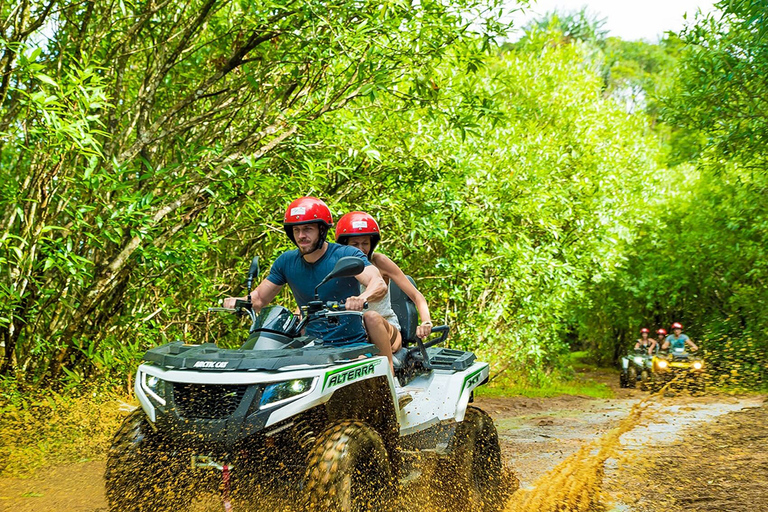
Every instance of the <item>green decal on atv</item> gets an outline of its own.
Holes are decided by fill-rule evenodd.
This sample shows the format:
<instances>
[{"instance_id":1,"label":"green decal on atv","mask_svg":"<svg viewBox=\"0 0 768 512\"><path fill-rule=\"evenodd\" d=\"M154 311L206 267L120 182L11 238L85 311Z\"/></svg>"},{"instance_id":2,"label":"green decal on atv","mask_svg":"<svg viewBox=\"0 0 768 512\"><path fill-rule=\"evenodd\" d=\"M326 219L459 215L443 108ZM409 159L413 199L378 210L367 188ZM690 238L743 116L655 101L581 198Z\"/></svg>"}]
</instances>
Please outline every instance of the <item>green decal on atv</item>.
<instances>
[{"instance_id":1,"label":"green decal on atv","mask_svg":"<svg viewBox=\"0 0 768 512\"><path fill-rule=\"evenodd\" d=\"M475 384L479 381L481 373L485 368L484 366L476 371L469 375L465 377L463 385L460 393L463 393L464 389Z\"/></svg>"},{"instance_id":2,"label":"green decal on atv","mask_svg":"<svg viewBox=\"0 0 768 512\"><path fill-rule=\"evenodd\" d=\"M361 377L369 375L373 373L375 368L383 359L376 359L371 361L367 361L336 369L326 373L323 384L323 390L327 388L355 380Z\"/></svg>"}]
</instances>

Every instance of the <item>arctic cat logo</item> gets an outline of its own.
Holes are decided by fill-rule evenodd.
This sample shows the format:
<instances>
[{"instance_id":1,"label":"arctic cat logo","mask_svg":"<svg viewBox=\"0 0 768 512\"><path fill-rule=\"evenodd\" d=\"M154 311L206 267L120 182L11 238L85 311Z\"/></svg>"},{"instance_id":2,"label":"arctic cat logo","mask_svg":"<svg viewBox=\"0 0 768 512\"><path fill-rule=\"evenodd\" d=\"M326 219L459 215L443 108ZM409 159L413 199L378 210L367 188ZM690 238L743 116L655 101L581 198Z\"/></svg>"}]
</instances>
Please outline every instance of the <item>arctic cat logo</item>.
<instances>
[{"instance_id":1,"label":"arctic cat logo","mask_svg":"<svg viewBox=\"0 0 768 512\"><path fill-rule=\"evenodd\" d=\"M376 360L360 363L331 371L326 374L324 380L323 389L339 385L359 379L359 378L373 374L375 368L382 360L377 358Z\"/></svg>"},{"instance_id":2,"label":"arctic cat logo","mask_svg":"<svg viewBox=\"0 0 768 512\"><path fill-rule=\"evenodd\" d=\"M220 362L218 361L198 361L192 366L195 368L210 368L221 369L226 368L229 362L227 361Z\"/></svg>"}]
</instances>

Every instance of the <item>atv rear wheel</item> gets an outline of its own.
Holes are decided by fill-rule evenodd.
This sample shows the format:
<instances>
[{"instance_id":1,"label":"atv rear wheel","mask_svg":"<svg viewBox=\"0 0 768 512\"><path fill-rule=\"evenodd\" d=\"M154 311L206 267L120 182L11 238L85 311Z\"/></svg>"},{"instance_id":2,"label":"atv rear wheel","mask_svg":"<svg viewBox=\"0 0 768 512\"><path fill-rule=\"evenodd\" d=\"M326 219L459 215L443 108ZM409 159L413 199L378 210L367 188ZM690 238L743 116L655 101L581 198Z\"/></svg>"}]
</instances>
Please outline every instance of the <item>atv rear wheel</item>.
<instances>
[{"instance_id":1,"label":"atv rear wheel","mask_svg":"<svg viewBox=\"0 0 768 512\"><path fill-rule=\"evenodd\" d=\"M367 511L378 512L388 510L392 505L394 482L388 455L383 442L378 433L364 423L353 421L343 421L332 425L318 436L309 454L307 471L305 479L308 503L308 510L322 512L348 512Z\"/></svg>"},{"instance_id":2,"label":"atv rear wheel","mask_svg":"<svg viewBox=\"0 0 768 512\"><path fill-rule=\"evenodd\" d=\"M503 466L498 435L493 421L488 414L480 409L469 406L463 421L458 425L454 436L452 452L446 464L440 464L435 468L434 483L439 486L434 493L443 509L461 512L494 512L500 510L509 494L516 490L515 483L517 479Z\"/></svg>"},{"instance_id":3,"label":"atv rear wheel","mask_svg":"<svg viewBox=\"0 0 768 512\"><path fill-rule=\"evenodd\" d=\"M110 512L142 512L172 510L178 510L183 507L187 500L183 499L186 493L180 492L180 475L168 454L163 453L159 438L151 429L145 413L142 409L137 409L127 416L113 439L107 458L105 476L106 493Z\"/></svg>"}]
</instances>

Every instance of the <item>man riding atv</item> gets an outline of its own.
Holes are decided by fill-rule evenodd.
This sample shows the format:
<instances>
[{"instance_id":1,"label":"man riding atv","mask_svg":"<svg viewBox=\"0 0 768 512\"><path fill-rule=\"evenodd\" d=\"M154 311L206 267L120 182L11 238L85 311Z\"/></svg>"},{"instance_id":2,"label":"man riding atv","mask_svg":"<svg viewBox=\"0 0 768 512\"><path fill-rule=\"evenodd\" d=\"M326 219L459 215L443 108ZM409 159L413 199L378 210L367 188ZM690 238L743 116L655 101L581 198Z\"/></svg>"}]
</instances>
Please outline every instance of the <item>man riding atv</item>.
<instances>
[{"instance_id":1,"label":"man riding atv","mask_svg":"<svg viewBox=\"0 0 768 512\"><path fill-rule=\"evenodd\" d=\"M654 384L653 389L674 380L693 391L703 391L705 385L704 378L704 362L701 357L691 353L697 351L699 347L686 335L682 333L682 325L676 321L672 326L673 334L667 336L658 354L653 357L652 368L653 372L652 377ZM690 346L691 352L685 349Z\"/></svg>"},{"instance_id":2,"label":"man riding atv","mask_svg":"<svg viewBox=\"0 0 768 512\"><path fill-rule=\"evenodd\" d=\"M672 324L673 334L667 336L661 349L666 351L670 349L674 350L679 349L685 350L686 345L690 345L693 351L699 350L698 349L697 345L686 335L682 333L682 324L676 322Z\"/></svg>"},{"instance_id":3,"label":"man riding atv","mask_svg":"<svg viewBox=\"0 0 768 512\"><path fill-rule=\"evenodd\" d=\"M331 212L324 202L314 197L302 197L292 202L286 210L283 223L284 231L298 249L283 253L277 258L265 280L250 293L253 311L257 313L277 296L285 284L289 286L299 307L305 306L313 300L315 288L331 270L339 259L345 256L357 256L365 262L365 272L354 277L337 279L324 284L320 289L320 299L324 301L333 300L345 303L346 311L362 311L365 303L383 298L387 292L387 287L379 271L360 250L349 246L326 242L327 231L333 224ZM317 337L331 344L344 344L366 342L366 331L369 339L392 364L392 352L389 333L380 322L369 322L364 314L365 330L357 318L341 316L335 326L325 319L307 325L307 334ZM231 297L224 300L224 307L232 309L241 297ZM358 282L365 287L365 291L360 294Z\"/></svg>"},{"instance_id":4,"label":"man riding atv","mask_svg":"<svg viewBox=\"0 0 768 512\"><path fill-rule=\"evenodd\" d=\"M227 299L226 307L207 310L252 320L239 348L227 348L203 339L171 342L148 350L132 381L139 406L125 418L109 449L104 474L109 512L184 512L204 493L219 493L226 511L296 510L303 512L384 512L395 509L402 496L415 501L414 509L493 512L501 510L516 481L504 469L498 434L490 415L471 405L475 389L489 381L490 366L468 351L441 347L450 332L447 325L432 327L426 340L418 336L416 307L395 281L390 283L391 305L398 318L403 345L392 358L394 365L387 364L389 337L380 338L369 328L370 339L380 345L381 355L366 341L361 318L365 300L378 298L385 289L381 276L358 249L324 242L331 221L330 210L318 199L304 197L290 205L284 223L286 233L299 247L278 257L267 279L252 292L252 284L258 273L258 258L252 260L248 274L246 299ZM301 307L301 320L283 306L267 305L287 283ZM407 404L399 401L401 391L411 396ZM366 292L359 295L359 284L367 285Z\"/></svg>"}]
</instances>

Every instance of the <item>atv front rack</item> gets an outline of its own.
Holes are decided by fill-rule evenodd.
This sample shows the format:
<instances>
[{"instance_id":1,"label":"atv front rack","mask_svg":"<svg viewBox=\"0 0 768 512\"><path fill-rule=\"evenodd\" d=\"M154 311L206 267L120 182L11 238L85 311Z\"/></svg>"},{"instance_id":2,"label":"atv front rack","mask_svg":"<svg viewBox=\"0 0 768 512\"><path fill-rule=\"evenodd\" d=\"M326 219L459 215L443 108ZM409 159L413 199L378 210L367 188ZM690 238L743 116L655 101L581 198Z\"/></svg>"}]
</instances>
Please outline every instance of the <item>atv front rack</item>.
<instances>
[{"instance_id":1,"label":"atv front rack","mask_svg":"<svg viewBox=\"0 0 768 512\"><path fill-rule=\"evenodd\" d=\"M344 346L325 344L299 349L259 350L222 349L211 343L206 343L199 345L185 345L181 340L152 349L145 354L143 360L157 364L166 368L212 371L255 370L275 370L294 365L324 365L333 364L339 361L355 359L364 355L378 355L378 349L370 343L357 343Z\"/></svg>"}]
</instances>

